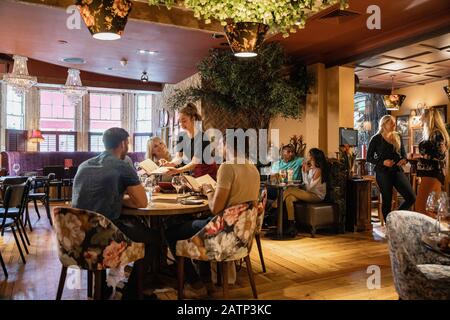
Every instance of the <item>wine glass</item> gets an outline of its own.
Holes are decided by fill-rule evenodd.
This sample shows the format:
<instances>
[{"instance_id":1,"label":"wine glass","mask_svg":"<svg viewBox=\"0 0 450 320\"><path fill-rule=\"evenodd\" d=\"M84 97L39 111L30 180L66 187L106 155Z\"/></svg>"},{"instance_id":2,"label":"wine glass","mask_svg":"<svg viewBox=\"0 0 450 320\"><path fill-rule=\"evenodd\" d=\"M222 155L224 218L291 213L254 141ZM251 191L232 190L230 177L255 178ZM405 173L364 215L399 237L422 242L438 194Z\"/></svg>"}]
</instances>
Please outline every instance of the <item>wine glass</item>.
<instances>
[{"instance_id":1,"label":"wine glass","mask_svg":"<svg viewBox=\"0 0 450 320\"><path fill-rule=\"evenodd\" d=\"M425 210L427 215L433 218L436 218L438 212L439 204L439 194L434 191L432 191L429 195L427 199L426 206Z\"/></svg>"},{"instance_id":2,"label":"wine glass","mask_svg":"<svg viewBox=\"0 0 450 320\"><path fill-rule=\"evenodd\" d=\"M449 209L449 202L448 197L446 192L441 192L438 202L439 202L436 221L437 219L437 231L439 236L444 231L448 231L448 223L450 218Z\"/></svg>"},{"instance_id":3,"label":"wine glass","mask_svg":"<svg viewBox=\"0 0 450 320\"><path fill-rule=\"evenodd\" d=\"M14 163L12 168L15 173L16 176L18 176L18 172L20 171L20 164L16 163Z\"/></svg>"},{"instance_id":4,"label":"wine glass","mask_svg":"<svg viewBox=\"0 0 450 320\"><path fill-rule=\"evenodd\" d=\"M183 185L183 183L181 177L182 176L174 176L171 182L173 186L176 190L177 194L177 200L178 202L178 197L179 191Z\"/></svg>"}]
</instances>

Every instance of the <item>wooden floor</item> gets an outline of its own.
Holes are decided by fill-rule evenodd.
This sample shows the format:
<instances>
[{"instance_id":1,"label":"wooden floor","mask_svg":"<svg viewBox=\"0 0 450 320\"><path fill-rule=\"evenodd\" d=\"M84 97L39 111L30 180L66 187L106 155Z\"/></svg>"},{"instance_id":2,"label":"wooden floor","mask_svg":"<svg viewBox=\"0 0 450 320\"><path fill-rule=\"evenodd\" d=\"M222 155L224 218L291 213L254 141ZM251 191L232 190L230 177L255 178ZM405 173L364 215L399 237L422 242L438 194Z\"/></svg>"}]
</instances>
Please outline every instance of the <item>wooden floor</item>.
<instances>
[{"instance_id":1,"label":"wooden floor","mask_svg":"<svg viewBox=\"0 0 450 320\"><path fill-rule=\"evenodd\" d=\"M393 283L386 241L371 232L364 233L349 233L338 235L323 233L312 238L307 234L302 234L293 240L278 241L263 239L262 244L265 257L267 272L263 274L255 245L251 256L259 299L398 299ZM60 264L57 257L54 234L42 209L40 209L42 217L39 221L30 206L30 210L34 231L28 233L31 241L30 254L26 256L27 261L26 266L22 263L11 232L6 232L4 237L0 239L0 248L10 276L6 280L0 269L0 299L31 299L38 300L55 298L60 269ZM244 266L238 273L236 285L230 286L230 299L252 299L252 294ZM381 270L381 289L368 289L366 284L369 276L366 269L371 265L378 265ZM69 289L66 285L62 299L86 299L86 276L84 271L80 289ZM167 286L157 292L159 299L177 299L175 290ZM209 297L221 299L221 288L208 284Z\"/></svg>"}]
</instances>

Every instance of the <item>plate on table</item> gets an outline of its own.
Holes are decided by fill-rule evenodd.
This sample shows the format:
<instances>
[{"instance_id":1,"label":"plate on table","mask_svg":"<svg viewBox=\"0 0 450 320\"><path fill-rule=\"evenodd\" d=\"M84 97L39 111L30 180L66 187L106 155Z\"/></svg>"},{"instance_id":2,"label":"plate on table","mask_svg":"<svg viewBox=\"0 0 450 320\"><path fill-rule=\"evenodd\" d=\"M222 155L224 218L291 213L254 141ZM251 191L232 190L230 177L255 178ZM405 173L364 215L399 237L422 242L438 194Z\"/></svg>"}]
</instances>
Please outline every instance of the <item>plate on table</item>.
<instances>
[{"instance_id":1,"label":"plate on table","mask_svg":"<svg viewBox=\"0 0 450 320\"><path fill-rule=\"evenodd\" d=\"M181 204L186 205L200 205L204 204L204 200L196 199L182 199L180 202Z\"/></svg>"}]
</instances>

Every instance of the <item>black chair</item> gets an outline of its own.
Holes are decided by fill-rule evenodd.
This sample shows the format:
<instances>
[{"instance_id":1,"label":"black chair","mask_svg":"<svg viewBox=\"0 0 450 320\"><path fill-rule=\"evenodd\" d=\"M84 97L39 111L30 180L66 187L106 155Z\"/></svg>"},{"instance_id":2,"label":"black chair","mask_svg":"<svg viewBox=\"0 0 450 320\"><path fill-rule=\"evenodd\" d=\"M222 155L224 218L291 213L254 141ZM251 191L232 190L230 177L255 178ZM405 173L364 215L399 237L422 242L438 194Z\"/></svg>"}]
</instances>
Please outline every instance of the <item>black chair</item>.
<instances>
[{"instance_id":1,"label":"black chair","mask_svg":"<svg viewBox=\"0 0 450 320\"><path fill-rule=\"evenodd\" d=\"M57 199L54 200L61 200L61 191L63 184L63 180L65 177L65 170L64 166L60 165L53 165L51 166L45 166L43 169L43 176L48 176L53 173L54 174L54 178L50 181L50 187L54 186L57 187L58 193Z\"/></svg>"},{"instance_id":2,"label":"black chair","mask_svg":"<svg viewBox=\"0 0 450 320\"><path fill-rule=\"evenodd\" d=\"M29 253L26 241L29 242L21 217L22 217L27 195L29 189L29 185L27 182L19 185L10 185L6 186L3 208L0 208L0 215L3 217L1 227L2 236L5 228L10 228L12 232L21 257L24 264L26 263L25 257L18 239L16 232L18 232L26 253ZM24 234L21 234L23 230Z\"/></svg>"},{"instance_id":3,"label":"black chair","mask_svg":"<svg viewBox=\"0 0 450 320\"><path fill-rule=\"evenodd\" d=\"M41 217L37 205L37 201L40 201L45 208L51 227L53 223L50 210L49 200L49 196L50 184L53 179L54 181L55 175L52 173L45 177L36 177L32 180L31 189L30 193L28 195L25 208L26 208L25 219L26 217L26 223L32 232L32 228L29 214L28 203L33 202L36 213L38 216L38 220ZM43 192L39 192L39 189L43 189Z\"/></svg>"},{"instance_id":4,"label":"black chair","mask_svg":"<svg viewBox=\"0 0 450 320\"><path fill-rule=\"evenodd\" d=\"M64 179L63 180L63 188L64 186L63 193L63 197L64 201L71 201L71 193L69 192L68 196L66 193L68 189L68 187L73 187L73 182L78 169L78 167L76 167L72 166L74 167L69 167L67 171L66 170L66 175Z\"/></svg>"},{"instance_id":5,"label":"black chair","mask_svg":"<svg viewBox=\"0 0 450 320\"><path fill-rule=\"evenodd\" d=\"M11 185L23 184L24 183L28 181L28 177L22 176L24 177L13 177L5 178L2 183L2 186L0 190L1 196L2 201L0 201L0 205L3 203L4 195L6 188L6 186Z\"/></svg>"}]
</instances>

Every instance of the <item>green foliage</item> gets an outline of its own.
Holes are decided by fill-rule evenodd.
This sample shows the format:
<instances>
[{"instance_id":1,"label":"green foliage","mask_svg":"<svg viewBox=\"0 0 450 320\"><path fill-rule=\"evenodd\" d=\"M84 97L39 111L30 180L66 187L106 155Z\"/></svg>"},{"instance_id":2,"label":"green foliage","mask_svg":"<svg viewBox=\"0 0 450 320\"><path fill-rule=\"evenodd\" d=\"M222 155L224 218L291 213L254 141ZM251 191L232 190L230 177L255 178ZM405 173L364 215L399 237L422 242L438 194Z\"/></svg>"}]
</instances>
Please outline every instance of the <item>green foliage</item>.
<instances>
[{"instance_id":1,"label":"green foliage","mask_svg":"<svg viewBox=\"0 0 450 320\"><path fill-rule=\"evenodd\" d=\"M282 46L276 43L271 43L263 45L257 57L250 59L238 59L228 50L213 49L210 55L203 59L198 67L202 85L197 87L193 87L183 90L176 90L173 96L169 99L169 103L175 109L181 108L188 102L194 102L200 99L219 108L229 112L241 114L248 117L250 124L255 128L266 128L272 118L279 116L297 119L301 118L305 108L306 95L308 87L312 79L308 79L305 66L294 66L289 74L285 74L287 61Z\"/></svg>"},{"instance_id":2,"label":"green foliage","mask_svg":"<svg viewBox=\"0 0 450 320\"><path fill-rule=\"evenodd\" d=\"M205 23L210 23L212 19L218 19L224 26L229 19L238 22L256 22L263 23L269 26L273 32L282 32L284 36L288 36L290 32L296 32L297 29L305 26L306 20L309 16L331 5L338 4L343 8L347 6L348 0L177 0L148 0L150 5L155 5L162 4L168 7L176 5L181 5L192 10L196 18L205 20Z\"/></svg>"}]
</instances>

